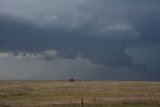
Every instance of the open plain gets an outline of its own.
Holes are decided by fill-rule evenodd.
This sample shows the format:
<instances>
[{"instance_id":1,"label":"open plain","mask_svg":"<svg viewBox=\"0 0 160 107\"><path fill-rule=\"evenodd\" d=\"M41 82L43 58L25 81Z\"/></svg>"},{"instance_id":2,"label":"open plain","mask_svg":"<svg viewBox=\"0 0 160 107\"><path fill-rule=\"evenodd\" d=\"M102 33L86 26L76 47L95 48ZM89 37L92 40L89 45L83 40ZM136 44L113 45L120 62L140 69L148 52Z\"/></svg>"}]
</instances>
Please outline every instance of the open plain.
<instances>
[{"instance_id":1,"label":"open plain","mask_svg":"<svg viewBox=\"0 0 160 107\"><path fill-rule=\"evenodd\" d=\"M0 107L55 107L160 107L160 82L142 82L134 81L136 82L130 81L76 81L72 82L66 81L0 81ZM83 103L82 105L82 101L83 99Z\"/></svg>"}]
</instances>

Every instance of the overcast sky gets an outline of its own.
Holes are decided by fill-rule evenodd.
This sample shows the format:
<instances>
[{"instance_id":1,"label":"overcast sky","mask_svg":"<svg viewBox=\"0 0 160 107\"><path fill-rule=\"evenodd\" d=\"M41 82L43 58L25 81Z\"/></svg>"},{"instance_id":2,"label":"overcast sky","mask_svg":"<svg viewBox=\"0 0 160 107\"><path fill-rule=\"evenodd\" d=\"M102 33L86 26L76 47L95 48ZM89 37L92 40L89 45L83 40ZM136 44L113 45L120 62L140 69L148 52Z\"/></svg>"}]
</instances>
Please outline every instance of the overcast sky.
<instances>
[{"instance_id":1,"label":"overcast sky","mask_svg":"<svg viewBox=\"0 0 160 107\"><path fill-rule=\"evenodd\" d=\"M75 78L75 79L118 80L160 80L160 0L0 0L0 79L54 79L52 80Z\"/></svg>"}]
</instances>

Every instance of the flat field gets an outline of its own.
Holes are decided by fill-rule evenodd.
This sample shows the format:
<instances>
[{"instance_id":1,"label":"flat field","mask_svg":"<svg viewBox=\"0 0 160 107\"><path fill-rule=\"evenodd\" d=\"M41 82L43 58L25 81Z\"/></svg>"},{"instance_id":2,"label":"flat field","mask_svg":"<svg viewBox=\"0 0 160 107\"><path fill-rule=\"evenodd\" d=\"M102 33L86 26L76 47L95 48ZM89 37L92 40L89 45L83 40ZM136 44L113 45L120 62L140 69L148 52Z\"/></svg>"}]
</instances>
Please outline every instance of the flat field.
<instances>
[{"instance_id":1,"label":"flat field","mask_svg":"<svg viewBox=\"0 0 160 107\"><path fill-rule=\"evenodd\" d=\"M77 81L73 82L65 81L0 81L0 107L160 107L160 82L152 82L120 81ZM82 101L83 99L83 103L82 105Z\"/></svg>"}]
</instances>

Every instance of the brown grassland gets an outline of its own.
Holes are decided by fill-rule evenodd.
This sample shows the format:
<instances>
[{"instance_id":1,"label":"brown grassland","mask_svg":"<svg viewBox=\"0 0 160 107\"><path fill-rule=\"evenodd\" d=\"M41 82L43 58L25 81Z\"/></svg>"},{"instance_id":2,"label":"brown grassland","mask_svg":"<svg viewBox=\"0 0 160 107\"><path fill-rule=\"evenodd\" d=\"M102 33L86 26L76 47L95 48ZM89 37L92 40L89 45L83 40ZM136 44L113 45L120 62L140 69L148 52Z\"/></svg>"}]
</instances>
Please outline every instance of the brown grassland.
<instances>
[{"instance_id":1,"label":"brown grassland","mask_svg":"<svg viewBox=\"0 0 160 107\"><path fill-rule=\"evenodd\" d=\"M82 97L84 103L83 107L160 107L160 82L145 82L113 81L77 81L73 82L65 81L0 81L0 107L82 107L81 100Z\"/></svg>"}]
</instances>

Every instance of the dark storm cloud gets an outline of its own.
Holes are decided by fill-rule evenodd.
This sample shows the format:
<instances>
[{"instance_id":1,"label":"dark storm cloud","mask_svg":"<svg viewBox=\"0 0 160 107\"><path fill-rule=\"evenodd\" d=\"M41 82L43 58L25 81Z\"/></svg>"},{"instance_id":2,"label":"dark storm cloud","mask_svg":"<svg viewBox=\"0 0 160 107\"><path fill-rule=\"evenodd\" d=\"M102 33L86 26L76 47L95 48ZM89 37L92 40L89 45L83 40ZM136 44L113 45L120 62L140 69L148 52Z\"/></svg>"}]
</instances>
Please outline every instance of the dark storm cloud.
<instances>
[{"instance_id":1,"label":"dark storm cloud","mask_svg":"<svg viewBox=\"0 0 160 107\"><path fill-rule=\"evenodd\" d=\"M140 37L138 42L140 43L137 43L141 46L155 45L159 44L160 38L160 30L159 32L160 26L160 11L155 11L157 12L149 12L145 14L141 17L138 17L134 19L131 18L131 20L133 20L132 24L133 22L134 26L136 26L137 30L141 32L141 37Z\"/></svg>"},{"instance_id":2,"label":"dark storm cloud","mask_svg":"<svg viewBox=\"0 0 160 107\"><path fill-rule=\"evenodd\" d=\"M16 22L7 23L3 24L4 22L0 24L6 26L6 28L4 26L3 29L8 29L7 31L4 30L0 32L4 32L2 37L1 35L1 41L2 46L1 49L13 51L23 51L36 52L40 52L46 49L50 49L53 48L57 51L58 51L60 55L64 58L76 58L78 54L79 55L84 58L89 59L94 62L102 64L108 66L113 66L117 67L122 66L133 66L132 59L126 55L124 51L125 49L125 43L123 43L125 39L120 40L114 39L107 39L100 37L84 32L85 30L70 31L66 31L62 29L58 29L54 28L53 30L51 29L39 29L29 25L24 25L24 23Z\"/></svg>"},{"instance_id":3,"label":"dark storm cloud","mask_svg":"<svg viewBox=\"0 0 160 107\"><path fill-rule=\"evenodd\" d=\"M140 63L133 63L132 58L128 56L125 52L126 47L134 47L155 45L159 44L160 36L160 10L159 6L160 2L157 0L150 1L150 0L135 1L127 0L118 1L112 0L66 0L52 0L54 1L46 0L16 0L12 1L6 0L0 0L0 50L3 51L13 52L40 53L47 49L53 49L57 51L59 55L63 58L76 59L77 56L105 66L116 67L127 67L130 69L137 71L148 71L147 67Z\"/></svg>"}]
</instances>

